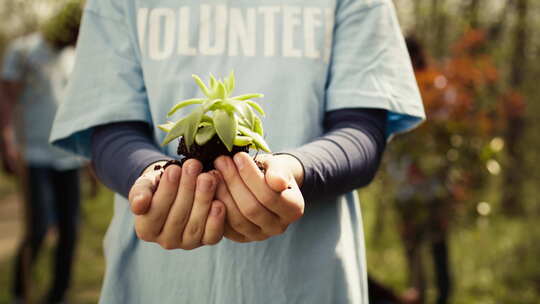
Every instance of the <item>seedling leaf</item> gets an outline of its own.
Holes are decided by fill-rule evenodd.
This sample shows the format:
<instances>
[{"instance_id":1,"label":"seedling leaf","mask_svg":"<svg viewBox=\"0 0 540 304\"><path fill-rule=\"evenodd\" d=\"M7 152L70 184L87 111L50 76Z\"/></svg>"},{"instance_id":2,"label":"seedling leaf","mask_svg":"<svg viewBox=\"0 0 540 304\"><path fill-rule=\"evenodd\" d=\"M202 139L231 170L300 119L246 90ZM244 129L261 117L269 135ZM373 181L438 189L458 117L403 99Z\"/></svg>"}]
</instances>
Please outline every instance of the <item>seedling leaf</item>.
<instances>
[{"instance_id":1,"label":"seedling leaf","mask_svg":"<svg viewBox=\"0 0 540 304\"><path fill-rule=\"evenodd\" d=\"M255 115L253 111L246 103L242 101L232 100L231 104L234 106L234 109L245 122L246 124L249 128L253 128L255 119Z\"/></svg>"},{"instance_id":2,"label":"seedling leaf","mask_svg":"<svg viewBox=\"0 0 540 304\"><path fill-rule=\"evenodd\" d=\"M215 91L217 85L217 81L213 74L210 74L210 86L213 92L214 91Z\"/></svg>"},{"instance_id":3,"label":"seedling leaf","mask_svg":"<svg viewBox=\"0 0 540 304\"><path fill-rule=\"evenodd\" d=\"M203 114L202 119L201 117L201 122L207 122L211 124L213 123L212 117L208 116L210 115Z\"/></svg>"},{"instance_id":4,"label":"seedling leaf","mask_svg":"<svg viewBox=\"0 0 540 304\"><path fill-rule=\"evenodd\" d=\"M256 98L261 98L265 96L262 94L243 94L245 95L241 95L233 97L232 98L232 99L239 100L246 100Z\"/></svg>"},{"instance_id":5,"label":"seedling leaf","mask_svg":"<svg viewBox=\"0 0 540 304\"><path fill-rule=\"evenodd\" d=\"M202 104L204 101L204 99L194 98L195 99L190 99L182 101L176 104L167 114L167 116L170 116L174 114L175 112L184 107L195 104Z\"/></svg>"},{"instance_id":6,"label":"seedling leaf","mask_svg":"<svg viewBox=\"0 0 540 304\"><path fill-rule=\"evenodd\" d=\"M184 138L186 145L188 152L190 147L193 144L197 130L201 121L203 114L203 108L201 107L197 107L192 113L187 116L186 129L184 136Z\"/></svg>"},{"instance_id":7,"label":"seedling leaf","mask_svg":"<svg viewBox=\"0 0 540 304\"><path fill-rule=\"evenodd\" d=\"M231 72L226 82L226 83L228 90L229 93L232 93L235 88L235 78L234 71L231 71Z\"/></svg>"},{"instance_id":8,"label":"seedling leaf","mask_svg":"<svg viewBox=\"0 0 540 304\"><path fill-rule=\"evenodd\" d=\"M263 132L262 122L260 118L255 115L254 123L253 126L253 130L258 134L261 136L264 136L264 130Z\"/></svg>"},{"instance_id":9,"label":"seedling leaf","mask_svg":"<svg viewBox=\"0 0 540 304\"><path fill-rule=\"evenodd\" d=\"M211 102L207 104L204 110L207 111L215 111L217 110L225 107L224 101L220 99L216 99Z\"/></svg>"},{"instance_id":10,"label":"seedling leaf","mask_svg":"<svg viewBox=\"0 0 540 304\"><path fill-rule=\"evenodd\" d=\"M213 118L213 122L217 133L219 137L228 150L232 151L233 146L237 131L237 122L234 113L221 109L217 109L214 113Z\"/></svg>"},{"instance_id":11,"label":"seedling leaf","mask_svg":"<svg viewBox=\"0 0 540 304\"><path fill-rule=\"evenodd\" d=\"M193 112L176 123L170 130L163 142L162 145L166 145L174 139L183 136L186 143L186 146L189 152L189 148L193 142L199 124L203 116L202 107L197 107Z\"/></svg>"},{"instance_id":12,"label":"seedling leaf","mask_svg":"<svg viewBox=\"0 0 540 304\"><path fill-rule=\"evenodd\" d=\"M253 101L249 100L244 101L257 111L260 115L265 116L265 113L261 106L257 103Z\"/></svg>"},{"instance_id":13,"label":"seedling leaf","mask_svg":"<svg viewBox=\"0 0 540 304\"><path fill-rule=\"evenodd\" d=\"M164 124L158 125L158 128L165 132L170 132L173 127L174 127L175 123L170 121L169 121Z\"/></svg>"},{"instance_id":14,"label":"seedling leaf","mask_svg":"<svg viewBox=\"0 0 540 304\"><path fill-rule=\"evenodd\" d=\"M262 150L266 152L271 153L271 152L267 144L262 136L250 130L250 129L243 126L239 126L238 129L241 133L252 138L255 144Z\"/></svg>"},{"instance_id":15,"label":"seedling leaf","mask_svg":"<svg viewBox=\"0 0 540 304\"><path fill-rule=\"evenodd\" d=\"M215 94L215 98L218 98L223 99L227 98L228 93L225 84L221 81L219 81L217 87Z\"/></svg>"},{"instance_id":16,"label":"seedling leaf","mask_svg":"<svg viewBox=\"0 0 540 304\"><path fill-rule=\"evenodd\" d=\"M186 128L186 122L188 117L185 117L185 118L177 122L169 131L169 132L165 138L162 143L162 145L166 145L167 144L176 138L177 138L184 135Z\"/></svg>"},{"instance_id":17,"label":"seedling leaf","mask_svg":"<svg viewBox=\"0 0 540 304\"><path fill-rule=\"evenodd\" d=\"M245 146L249 145L253 143L253 139L247 136L236 135L234 142L234 145L237 146Z\"/></svg>"},{"instance_id":18,"label":"seedling leaf","mask_svg":"<svg viewBox=\"0 0 540 304\"><path fill-rule=\"evenodd\" d=\"M197 84L203 92L207 97L211 98L211 93L207 87L204 83L199 76L193 74L192 76L194 80L195 80Z\"/></svg>"},{"instance_id":19,"label":"seedling leaf","mask_svg":"<svg viewBox=\"0 0 540 304\"><path fill-rule=\"evenodd\" d=\"M201 128L199 128L195 137L195 142L200 146L202 146L208 142L216 133L216 131L213 125L208 123L204 123L208 125L206 125Z\"/></svg>"}]
</instances>

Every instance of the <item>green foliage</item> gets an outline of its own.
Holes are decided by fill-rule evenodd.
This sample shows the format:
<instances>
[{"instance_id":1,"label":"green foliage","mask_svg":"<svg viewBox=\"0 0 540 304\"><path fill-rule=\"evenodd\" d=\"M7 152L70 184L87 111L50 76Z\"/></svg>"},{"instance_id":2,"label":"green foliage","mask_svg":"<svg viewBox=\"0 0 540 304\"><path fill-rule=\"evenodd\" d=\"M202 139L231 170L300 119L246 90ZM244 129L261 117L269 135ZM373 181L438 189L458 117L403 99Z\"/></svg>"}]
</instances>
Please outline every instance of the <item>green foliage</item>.
<instances>
[{"instance_id":1,"label":"green foliage","mask_svg":"<svg viewBox=\"0 0 540 304\"><path fill-rule=\"evenodd\" d=\"M195 98L181 101L171 108L167 116L172 115L182 108L192 105L198 105L191 113L176 122L168 122L157 127L168 133L163 142L164 145L179 137L183 136L188 150L194 142L201 146L205 144L216 134L230 152L234 146L249 146L255 149L271 152L263 137L264 133L261 120L255 112L262 116L266 115L261 106L250 99L263 97L263 94L248 94L230 97L236 85L234 73L231 73L226 79L222 80L210 75L209 88L197 74L192 76L206 98Z\"/></svg>"}]
</instances>

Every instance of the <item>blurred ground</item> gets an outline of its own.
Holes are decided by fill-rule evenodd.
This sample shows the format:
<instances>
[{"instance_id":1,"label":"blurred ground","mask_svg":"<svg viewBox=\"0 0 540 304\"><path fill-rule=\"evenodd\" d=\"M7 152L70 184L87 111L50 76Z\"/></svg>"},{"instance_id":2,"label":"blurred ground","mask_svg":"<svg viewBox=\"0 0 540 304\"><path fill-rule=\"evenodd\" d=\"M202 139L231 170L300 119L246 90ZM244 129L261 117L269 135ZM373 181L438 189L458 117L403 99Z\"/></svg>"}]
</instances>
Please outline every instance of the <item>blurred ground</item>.
<instances>
[{"instance_id":1,"label":"blurred ground","mask_svg":"<svg viewBox=\"0 0 540 304\"><path fill-rule=\"evenodd\" d=\"M18 196L12 193L7 196L0 199L0 210L3 210L0 214L0 261L1 261L11 256L17 245L17 243L22 233L22 228L20 221L22 214L21 204Z\"/></svg>"},{"instance_id":2,"label":"blurred ground","mask_svg":"<svg viewBox=\"0 0 540 304\"><path fill-rule=\"evenodd\" d=\"M73 281L70 297L75 304L97 303L105 265L102 252L102 239L111 217L112 205L112 194L104 188L99 189L96 197L90 197L88 189L88 183L84 183L84 197L81 226L81 231ZM19 198L16 194L17 187L13 179L0 175L0 300L0 304L8 304L10 299L9 294L11 283L13 256L17 245L22 234L22 227L21 223L22 215L22 205ZM34 299L38 300L40 295L44 294L50 280L49 272L55 235L54 230L51 230L45 242L43 251L37 262L34 272L35 282Z\"/></svg>"}]
</instances>

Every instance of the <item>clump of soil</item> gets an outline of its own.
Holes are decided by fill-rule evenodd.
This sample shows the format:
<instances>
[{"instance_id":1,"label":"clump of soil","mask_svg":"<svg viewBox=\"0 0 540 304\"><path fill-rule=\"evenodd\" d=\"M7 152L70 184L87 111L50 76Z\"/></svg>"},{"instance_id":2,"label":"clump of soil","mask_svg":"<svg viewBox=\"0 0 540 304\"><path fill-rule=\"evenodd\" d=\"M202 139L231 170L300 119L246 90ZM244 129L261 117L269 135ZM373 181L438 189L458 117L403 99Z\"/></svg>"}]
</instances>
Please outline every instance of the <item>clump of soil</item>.
<instances>
[{"instance_id":1,"label":"clump of soil","mask_svg":"<svg viewBox=\"0 0 540 304\"><path fill-rule=\"evenodd\" d=\"M237 152L248 152L250 147L246 146L242 147L237 146L233 146L233 150L229 152L226 147L222 142L216 134L213 138L208 141L204 146L199 146L195 141L190 148L189 153L188 151L183 137L179 139L179 144L177 152L180 155L185 157L180 160L181 165L187 160L193 158L199 160L203 165L203 173L215 169L213 164L215 159L222 155L230 156L234 156Z\"/></svg>"},{"instance_id":2,"label":"clump of soil","mask_svg":"<svg viewBox=\"0 0 540 304\"><path fill-rule=\"evenodd\" d=\"M205 145L201 146L194 142L188 153L183 136L179 140L179 144L177 150L178 155L182 156L182 158L178 160L168 160L164 166L155 165L154 170L166 169L169 165L177 165L181 166L189 159L193 158L199 160L203 165L203 172L207 172L215 169L213 164L215 159L222 155L233 157L237 152L249 152L249 146L234 146L230 153L216 134L212 139L208 141ZM262 163L255 159L254 160L261 172L265 173L265 169Z\"/></svg>"}]
</instances>

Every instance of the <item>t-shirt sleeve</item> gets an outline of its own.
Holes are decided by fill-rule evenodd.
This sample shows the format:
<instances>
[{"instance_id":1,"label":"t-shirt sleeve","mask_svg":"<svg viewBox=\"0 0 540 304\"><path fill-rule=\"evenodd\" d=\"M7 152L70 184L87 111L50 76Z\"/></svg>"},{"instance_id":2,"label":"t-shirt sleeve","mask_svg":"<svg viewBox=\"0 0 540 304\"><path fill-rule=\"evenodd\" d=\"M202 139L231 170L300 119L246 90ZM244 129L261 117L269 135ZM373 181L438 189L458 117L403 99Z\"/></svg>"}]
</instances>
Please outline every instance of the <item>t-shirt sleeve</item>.
<instances>
[{"instance_id":1,"label":"t-shirt sleeve","mask_svg":"<svg viewBox=\"0 0 540 304\"><path fill-rule=\"evenodd\" d=\"M387 127L387 136L406 131L413 128L425 119L424 109L404 39L400 28L392 1L388 0L341 0L336 10L334 36L331 62L326 99L326 111L330 111L345 108L379 108L388 110Z\"/></svg>"},{"instance_id":2,"label":"t-shirt sleeve","mask_svg":"<svg viewBox=\"0 0 540 304\"><path fill-rule=\"evenodd\" d=\"M114 1L90 0L87 4L83 17L77 48L75 65L67 89L65 98L57 113L51 135L51 142L55 145L90 159L91 145L90 139L94 127L105 124L124 121L140 121L152 124L140 62L135 35L128 25L127 19L124 15L121 5L124 1Z\"/></svg>"},{"instance_id":3,"label":"t-shirt sleeve","mask_svg":"<svg viewBox=\"0 0 540 304\"><path fill-rule=\"evenodd\" d=\"M22 51L20 45L20 41L16 40L9 45L4 54L1 67L0 74L0 79L7 81L18 81L22 80L24 67L24 63Z\"/></svg>"}]
</instances>

